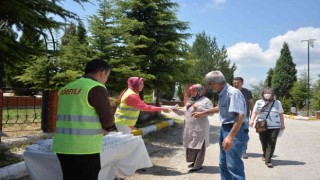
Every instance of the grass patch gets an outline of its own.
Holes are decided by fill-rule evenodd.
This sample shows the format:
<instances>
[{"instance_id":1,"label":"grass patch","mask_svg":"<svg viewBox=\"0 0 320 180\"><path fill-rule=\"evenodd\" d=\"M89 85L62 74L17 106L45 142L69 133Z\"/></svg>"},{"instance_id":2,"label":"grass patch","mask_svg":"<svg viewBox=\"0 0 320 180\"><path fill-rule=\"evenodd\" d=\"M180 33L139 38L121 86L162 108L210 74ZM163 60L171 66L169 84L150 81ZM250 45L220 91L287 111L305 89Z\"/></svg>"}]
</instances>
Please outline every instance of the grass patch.
<instances>
[{"instance_id":1,"label":"grass patch","mask_svg":"<svg viewBox=\"0 0 320 180\"><path fill-rule=\"evenodd\" d=\"M22 158L17 157L7 156L3 154L0 154L0 168L2 168L6 166L10 165L24 161L24 159Z\"/></svg>"},{"instance_id":2,"label":"grass patch","mask_svg":"<svg viewBox=\"0 0 320 180\"><path fill-rule=\"evenodd\" d=\"M2 113L2 118L3 124L11 124L26 123L30 123L41 122L41 109L35 109L31 108L29 109L4 109Z\"/></svg>"}]
</instances>

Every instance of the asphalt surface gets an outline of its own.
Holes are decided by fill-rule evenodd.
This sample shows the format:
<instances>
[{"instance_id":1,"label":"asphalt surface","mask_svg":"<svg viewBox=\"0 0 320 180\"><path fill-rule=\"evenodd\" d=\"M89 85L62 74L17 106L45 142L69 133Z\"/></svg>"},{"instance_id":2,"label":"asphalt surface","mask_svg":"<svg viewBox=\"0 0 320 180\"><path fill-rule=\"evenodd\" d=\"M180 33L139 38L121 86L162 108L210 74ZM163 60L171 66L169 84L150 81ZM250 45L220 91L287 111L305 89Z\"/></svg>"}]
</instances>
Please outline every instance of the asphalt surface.
<instances>
[{"instance_id":1,"label":"asphalt surface","mask_svg":"<svg viewBox=\"0 0 320 180\"><path fill-rule=\"evenodd\" d=\"M247 152L249 156L249 159L244 159L245 167L246 179L251 180L320 180L320 121L318 120L309 121L299 120L285 119L285 123L286 129L282 135L278 139L273 159L274 168L268 168L261 159L262 155L261 146L258 135L251 127L249 133L250 139ZM217 113L216 115L210 117L210 141L211 145L207 148L205 161L204 164L204 171L191 174L187 173L189 169L185 160L185 153L183 147L173 147L177 149L171 157L166 157L161 160L157 159L155 165L162 168L158 168L157 173L153 172L137 174L128 179L166 179L170 179L174 180L185 179L193 180L220 179L219 168L218 164L219 158L219 152L218 137L220 124Z\"/></svg>"}]
</instances>

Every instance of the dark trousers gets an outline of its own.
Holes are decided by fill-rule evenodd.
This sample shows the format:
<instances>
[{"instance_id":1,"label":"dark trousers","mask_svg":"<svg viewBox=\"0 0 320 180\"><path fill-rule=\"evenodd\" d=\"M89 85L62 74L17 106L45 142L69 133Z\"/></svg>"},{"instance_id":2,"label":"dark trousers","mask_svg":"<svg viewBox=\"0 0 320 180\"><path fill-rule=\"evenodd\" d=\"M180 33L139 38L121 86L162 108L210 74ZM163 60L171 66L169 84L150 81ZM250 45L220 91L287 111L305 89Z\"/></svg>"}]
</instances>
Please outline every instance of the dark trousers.
<instances>
[{"instance_id":1,"label":"dark trousers","mask_svg":"<svg viewBox=\"0 0 320 180\"><path fill-rule=\"evenodd\" d=\"M262 146L263 154L264 159L265 157L265 163L271 163L271 159L275 150L277 138L279 133L280 129L268 129L266 132L260 133L259 134L260 141Z\"/></svg>"},{"instance_id":2,"label":"dark trousers","mask_svg":"<svg viewBox=\"0 0 320 180\"><path fill-rule=\"evenodd\" d=\"M59 159L63 174L63 179L66 180L98 180L98 175L101 168L100 159L100 153L95 154L76 155L64 154L57 154L57 155Z\"/></svg>"}]
</instances>

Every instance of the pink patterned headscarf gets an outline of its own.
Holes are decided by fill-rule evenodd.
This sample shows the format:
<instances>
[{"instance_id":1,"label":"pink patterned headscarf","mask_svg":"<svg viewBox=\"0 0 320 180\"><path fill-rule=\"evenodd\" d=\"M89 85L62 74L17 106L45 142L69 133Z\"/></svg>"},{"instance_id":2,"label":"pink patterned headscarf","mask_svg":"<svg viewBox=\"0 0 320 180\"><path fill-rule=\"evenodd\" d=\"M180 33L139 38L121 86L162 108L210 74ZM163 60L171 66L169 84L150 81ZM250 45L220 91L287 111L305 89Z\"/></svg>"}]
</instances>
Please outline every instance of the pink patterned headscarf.
<instances>
[{"instance_id":1,"label":"pink patterned headscarf","mask_svg":"<svg viewBox=\"0 0 320 180\"><path fill-rule=\"evenodd\" d=\"M193 91L197 91L197 95L194 97L190 97L188 103L186 104L186 108L188 109L199 99L203 97L205 93L205 89L204 86L203 86L200 84L195 84L193 85L189 88L189 92Z\"/></svg>"},{"instance_id":2,"label":"pink patterned headscarf","mask_svg":"<svg viewBox=\"0 0 320 180\"><path fill-rule=\"evenodd\" d=\"M137 77L129 77L127 81L128 87L122 91L123 92L119 95L118 99L117 104L120 104L121 99L123 95L128 89L129 88L133 90L134 92L139 93L139 87L142 82L143 82L143 78Z\"/></svg>"},{"instance_id":3,"label":"pink patterned headscarf","mask_svg":"<svg viewBox=\"0 0 320 180\"><path fill-rule=\"evenodd\" d=\"M139 87L142 82L143 82L143 78L137 77L130 77L127 82L128 86L128 88L129 88L138 93L139 91Z\"/></svg>"}]
</instances>

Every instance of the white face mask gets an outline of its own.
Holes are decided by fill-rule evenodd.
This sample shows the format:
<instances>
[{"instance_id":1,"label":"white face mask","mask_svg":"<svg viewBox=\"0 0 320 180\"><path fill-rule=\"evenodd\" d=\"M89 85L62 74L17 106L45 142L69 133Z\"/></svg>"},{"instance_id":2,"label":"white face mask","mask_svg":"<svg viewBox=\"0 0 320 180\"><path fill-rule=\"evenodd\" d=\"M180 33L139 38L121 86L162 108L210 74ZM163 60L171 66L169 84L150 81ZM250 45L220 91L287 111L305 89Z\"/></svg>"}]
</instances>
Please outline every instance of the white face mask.
<instances>
[{"instance_id":1,"label":"white face mask","mask_svg":"<svg viewBox=\"0 0 320 180\"><path fill-rule=\"evenodd\" d=\"M264 94L264 98L266 99L270 99L271 98L271 94Z\"/></svg>"}]
</instances>

